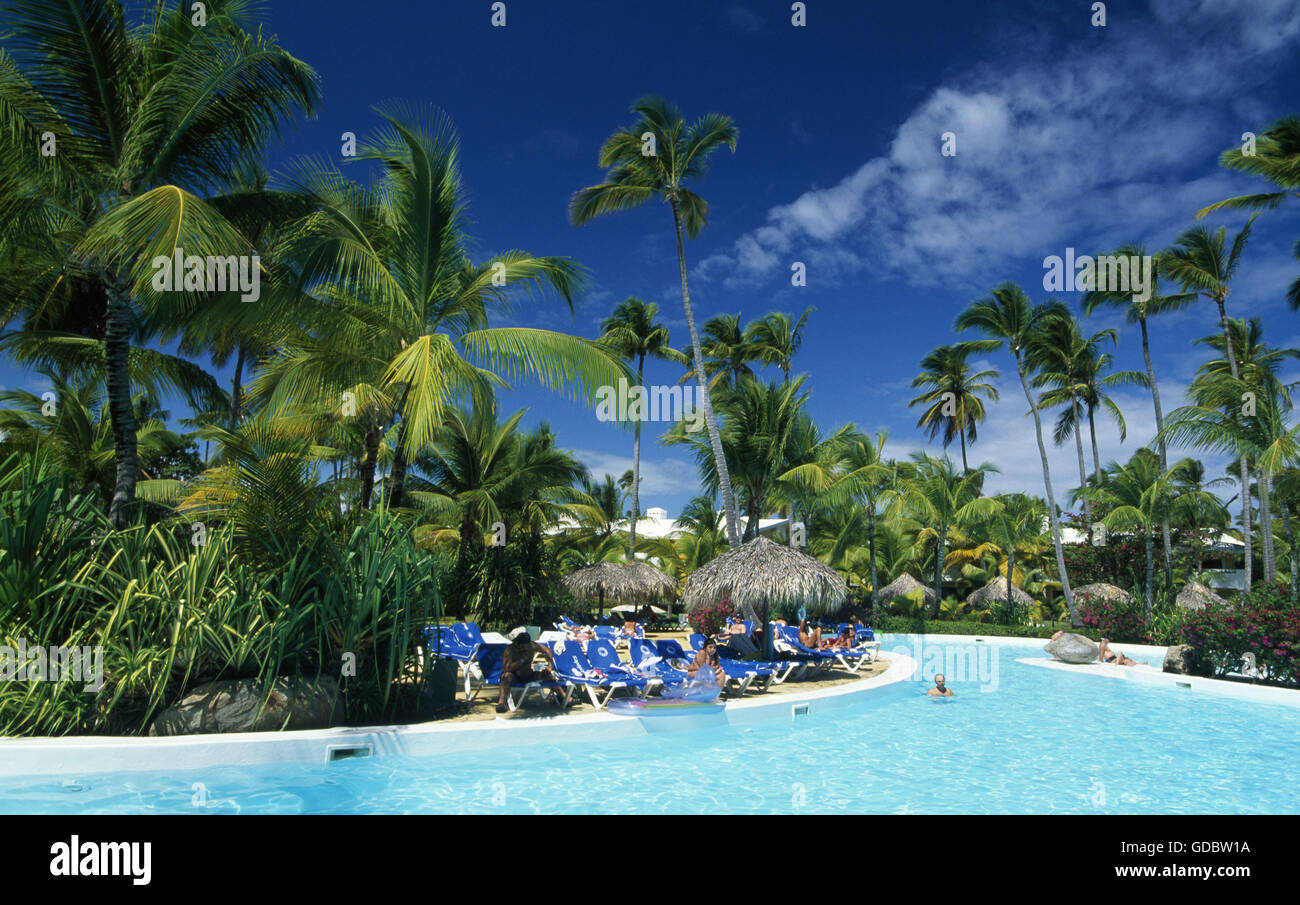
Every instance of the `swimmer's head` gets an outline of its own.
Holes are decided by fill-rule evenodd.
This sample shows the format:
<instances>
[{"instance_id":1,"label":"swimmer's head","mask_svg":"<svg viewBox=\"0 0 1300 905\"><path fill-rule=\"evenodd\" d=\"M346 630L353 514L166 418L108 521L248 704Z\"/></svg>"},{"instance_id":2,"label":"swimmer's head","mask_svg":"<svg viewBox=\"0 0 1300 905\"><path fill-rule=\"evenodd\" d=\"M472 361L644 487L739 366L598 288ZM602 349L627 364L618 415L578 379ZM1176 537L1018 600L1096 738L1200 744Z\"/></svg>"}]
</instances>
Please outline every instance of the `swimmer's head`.
<instances>
[{"instance_id":1,"label":"swimmer's head","mask_svg":"<svg viewBox=\"0 0 1300 905\"><path fill-rule=\"evenodd\" d=\"M937 673L934 678L935 684L937 688L943 688L946 680L944 674L940 673Z\"/></svg>"}]
</instances>

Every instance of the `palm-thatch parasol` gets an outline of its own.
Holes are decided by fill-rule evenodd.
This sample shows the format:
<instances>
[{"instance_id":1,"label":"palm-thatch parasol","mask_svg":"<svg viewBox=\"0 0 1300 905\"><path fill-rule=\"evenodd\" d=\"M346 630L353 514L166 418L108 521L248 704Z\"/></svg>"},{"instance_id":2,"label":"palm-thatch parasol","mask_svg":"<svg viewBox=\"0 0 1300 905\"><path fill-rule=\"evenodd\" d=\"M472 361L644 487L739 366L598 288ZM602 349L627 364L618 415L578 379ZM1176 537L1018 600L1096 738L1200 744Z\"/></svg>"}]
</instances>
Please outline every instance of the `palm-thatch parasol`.
<instances>
[{"instance_id":1,"label":"palm-thatch parasol","mask_svg":"<svg viewBox=\"0 0 1300 905\"><path fill-rule=\"evenodd\" d=\"M598 612L603 615L603 605L607 597L622 601L644 603L674 597L677 589L676 581L661 571L645 563L619 564L608 562L602 562L573 571L561 579L561 585L576 597L598 601Z\"/></svg>"},{"instance_id":2,"label":"palm-thatch parasol","mask_svg":"<svg viewBox=\"0 0 1300 905\"><path fill-rule=\"evenodd\" d=\"M761 536L716 558L695 571L687 578L683 598L689 612L727 596L744 612L767 624L773 604L785 609L803 606L810 614L834 613L845 603L847 587L842 576L829 566L793 548L777 543ZM766 632L765 646L770 644L770 632Z\"/></svg>"},{"instance_id":3,"label":"palm-thatch parasol","mask_svg":"<svg viewBox=\"0 0 1300 905\"><path fill-rule=\"evenodd\" d=\"M1086 600L1090 599L1114 602L1131 603L1133 598L1130 593L1116 586L1100 582L1086 585L1073 589L1073 593L1076 599Z\"/></svg>"},{"instance_id":4,"label":"palm-thatch parasol","mask_svg":"<svg viewBox=\"0 0 1300 905\"><path fill-rule=\"evenodd\" d=\"M905 572L892 582L879 590L878 599L886 605L895 598L904 596L920 588L924 593L924 599L927 604L933 604L935 597L933 590L923 584L911 575Z\"/></svg>"},{"instance_id":5,"label":"palm-thatch parasol","mask_svg":"<svg viewBox=\"0 0 1300 905\"><path fill-rule=\"evenodd\" d=\"M967 603L973 607L996 601L1006 601L1008 593L1006 576L998 576L984 586L971 593L967 598ZM1032 597L1027 593L1013 584L1011 588L1011 599L1015 605L1028 606L1033 603Z\"/></svg>"},{"instance_id":6,"label":"palm-thatch parasol","mask_svg":"<svg viewBox=\"0 0 1300 905\"><path fill-rule=\"evenodd\" d=\"M1175 602L1180 608L1188 610L1200 610L1211 604L1226 604L1225 600L1217 595L1205 585L1190 580L1178 594Z\"/></svg>"}]
</instances>

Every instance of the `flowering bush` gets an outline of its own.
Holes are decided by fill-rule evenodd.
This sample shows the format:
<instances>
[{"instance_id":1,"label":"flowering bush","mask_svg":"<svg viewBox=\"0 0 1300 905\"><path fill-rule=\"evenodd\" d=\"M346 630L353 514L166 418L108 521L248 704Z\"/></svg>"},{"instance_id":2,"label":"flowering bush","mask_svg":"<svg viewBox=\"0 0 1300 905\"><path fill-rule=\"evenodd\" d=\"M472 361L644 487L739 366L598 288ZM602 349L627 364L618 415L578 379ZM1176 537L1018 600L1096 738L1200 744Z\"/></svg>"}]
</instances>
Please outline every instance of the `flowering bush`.
<instances>
[{"instance_id":1,"label":"flowering bush","mask_svg":"<svg viewBox=\"0 0 1300 905\"><path fill-rule=\"evenodd\" d=\"M1184 642L1192 646L1204 661L1219 675L1240 670L1243 657L1248 653L1253 654L1257 668L1271 680L1290 685L1300 685L1300 610L1292 607L1286 594L1273 588L1262 588L1240 598L1234 604L1209 606L1185 616L1182 633Z\"/></svg>"},{"instance_id":2,"label":"flowering bush","mask_svg":"<svg viewBox=\"0 0 1300 905\"><path fill-rule=\"evenodd\" d=\"M1151 637L1145 626L1144 604L1138 601L1126 602L1096 598L1081 597L1077 602L1084 627L1096 630L1100 636L1116 641L1143 644L1151 643Z\"/></svg>"},{"instance_id":3,"label":"flowering bush","mask_svg":"<svg viewBox=\"0 0 1300 905\"><path fill-rule=\"evenodd\" d=\"M691 612L688 616L688 621L695 632L711 637L717 634L726 622L727 618L733 615L736 611L736 606L729 596L725 592L721 599L704 605Z\"/></svg>"}]
</instances>

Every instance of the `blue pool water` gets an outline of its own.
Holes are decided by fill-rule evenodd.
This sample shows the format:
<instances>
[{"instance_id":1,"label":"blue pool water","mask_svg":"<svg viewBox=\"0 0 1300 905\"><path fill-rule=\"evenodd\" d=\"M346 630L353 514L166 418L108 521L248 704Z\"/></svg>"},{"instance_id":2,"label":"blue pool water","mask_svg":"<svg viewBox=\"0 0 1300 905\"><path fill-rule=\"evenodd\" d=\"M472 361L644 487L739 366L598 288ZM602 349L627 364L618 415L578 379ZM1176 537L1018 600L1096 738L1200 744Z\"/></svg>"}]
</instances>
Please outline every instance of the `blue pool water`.
<instances>
[{"instance_id":1,"label":"blue pool water","mask_svg":"<svg viewBox=\"0 0 1300 905\"><path fill-rule=\"evenodd\" d=\"M957 697L940 701L923 696L928 683L908 681L827 704L815 701L811 716L768 720L750 728L721 725L592 744L519 746L469 754L358 759L325 766L295 764L35 780L0 779L1 813L518 813L819 813L1300 813L1300 786L1294 782L1294 763L1300 738L1300 708L1243 701L1022 665L1016 658L1044 656L1039 644L988 648L979 675L948 676ZM907 641L886 640L886 651Z\"/></svg>"}]
</instances>

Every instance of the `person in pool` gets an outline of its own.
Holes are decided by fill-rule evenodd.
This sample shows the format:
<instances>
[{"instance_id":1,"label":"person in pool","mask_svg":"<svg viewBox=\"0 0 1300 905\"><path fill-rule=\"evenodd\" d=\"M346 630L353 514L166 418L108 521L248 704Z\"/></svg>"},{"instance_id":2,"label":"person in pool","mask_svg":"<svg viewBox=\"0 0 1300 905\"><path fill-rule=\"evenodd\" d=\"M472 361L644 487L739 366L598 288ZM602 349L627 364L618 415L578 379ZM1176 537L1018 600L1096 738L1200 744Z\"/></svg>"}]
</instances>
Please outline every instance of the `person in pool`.
<instances>
[{"instance_id":1,"label":"person in pool","mask_svg":"<svg viewBox=\"0 0 1300 905\"><path fill-rule=\"evenodd\" d=\"M512 685L519 684L523 685L537 681L554 683L558 681L554 673L555 664L551 650L546 646L533 642L528 633L521 630L503 652L499 700L496 706L496 712L503 713L507 711L507 696ZM533 668L533 658L539 654L544 655L549 667L538 671Z\"/></svg>"},{"instance_id":2,"label":"person in pool","mask_svg":"<svg viewBox=\"0 0 1300 905\"><path fill-rule=\"evenodd\" d=\"M686 671L691 678L695 678L699 670L706 667L711 667L716 680L720 688L725 690L727 682L726 674L720 665L720 661L717 651L717 645L714 639L710 638L705 641L703 646L696 655L694 659L687 667Z\"/></svg>"},{"instance_id":3,"label":"person in pool","mask_svg":"<svg viewBox=\"0 0 1300 905\"><path fill-rule=\"evenodd\" d=\"M1133 666L1137 665L1137 661L1127 657L1120 651L1110 647L1108 639L1102 637L1099 648L1099 657L1101 662L1106 663L1123 666Z\"/></svg>"},{"instance_id":4,"label":"person in pool","mask_svg":"<svg viewBox=\"0 0 1300 905\"><path fill-rule=\"evenodd\" d=\"M927 696L944 697L949 697L954 696L954 692L946 686L946 680L944 674L938 672L934 678L935 686L927 691Z\"/></svg>"}]
</instances>

